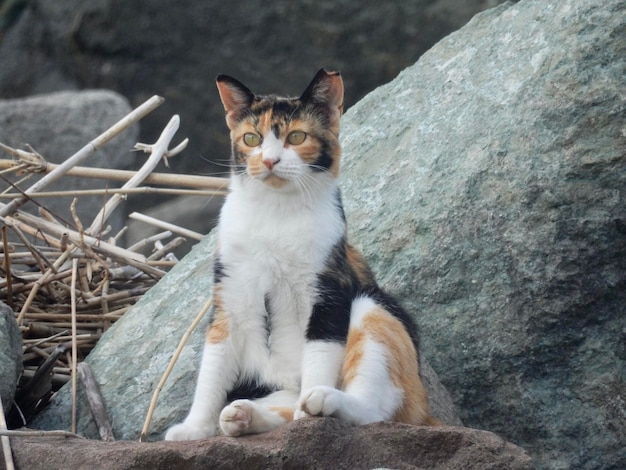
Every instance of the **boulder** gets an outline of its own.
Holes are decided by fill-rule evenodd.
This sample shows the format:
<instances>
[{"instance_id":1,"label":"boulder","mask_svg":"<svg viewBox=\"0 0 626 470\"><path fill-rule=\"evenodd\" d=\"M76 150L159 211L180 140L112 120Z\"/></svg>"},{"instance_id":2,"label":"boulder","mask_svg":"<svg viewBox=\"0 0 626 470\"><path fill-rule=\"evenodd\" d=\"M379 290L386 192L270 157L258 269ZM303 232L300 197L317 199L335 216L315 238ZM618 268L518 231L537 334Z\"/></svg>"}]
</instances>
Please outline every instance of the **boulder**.
<instances>
[{"instance_id":1,"label":"boulder","mask_svg":"<svg viewBox=\"0 0 626 470\"><path fill-rule=\"evenodd\" d=\"M103 442L90 440L55 438L20 438L19 445L14 445L13 454L17 467L35 470L53 468L130 470L203 469L235 469L258 470L271 468L294 469L370 469L383 467L396 469L453 470L490 469L529 470L533 468L529 456L520 448L505 442L492 433L457 427L418 427L389 423L379 423L358 427L352 427L338 420L330 418L312 418L291 423L270 433L235 438L217 437L200 441L143 443L131 442Z\"/></svg>"},{"instance_id":2,"label":"boulder","mask_svg":"<svg viewBox=\"0 0 626 470\"><path fill-rule=\"evenodd\" d=\"M478 14L468 25L441 41L394 81L374 91L349 110L343 121L344 164L342 168L345 206L353 241L364 251L384 287L418 313L426 355L459 406L464 424L489 430L527 449L536 459L539 468L564 469L626 468L626 349L626 86L626 3L621 0L525 1Z\"/></svg>"},{"instance_id":3,"label":"boulder","mask_svg":"<svg viewBox=\"0 0 626 470\"><path fill-rule=\"evenodd\" d=\"M204 239L126 314L105 333L87 359L99 383L116 439L136 440L140 435L152 396L183 334L211 295L215 237L213 233ZM207 315L204 321L195 329L162 391L151 424L149 439L161 439L167 427L183 420L191 405L204 339ZM426 360L421 372L431 400L432 413L446 423L454 425L461 424L458 413L447 392ZM31 423L33 427L44 429L69 429L71 414L70 386L62 387L49 406ZM98 433L81 391L78 407L78 432L92 438L98 438Z\"/></svg>"},{"instance_id":4,"label":"boulder","mask_svg":"<svg viewBox=\"0 0 626 470\"><path fill-rule=\"evenodd\" d=\"M106 90L91 90L87 91L60 92L19 99L0 100L0 142L14 148L26 150L25 144L29 144L50 163L61 163L74 154L131 111L128 101L117 93ZM99 168L130 169L134 167L134 157L130 152L137 141L138 129L137 125L126 130L85 160L81 165ZM60 181L44 189L45 191L102 188L108 187L106 182L91 179L66 176ZM77 212L83 224L87 227L103 205L104 196L80 196L77 205ZM56 215L68 221L73 221L69 208L73 197L48 198L39 202ZM118 231L125 221L124 209L119 208L107 222ZM30 179L19 185L23 189L28 188L36 180ZM35 212L39 209L32 204L26 204L25 209L30 207ZM1 158L10 158L1 151ZM108 183L109 187L114 187L115 183Z\"/></svg>"},{"instance_id":5,"label":"boulder","mask_svg":"<svg viewBox=\"0 0 626 470\"><path fill-rule=\"evenodd\" d=\"M3 302L0 302L0 395L5 414L8 412L12 405L18 381L23 369L22 364L22 339L21 332L16 322L13 310Z\"/></svg>"}]
</instances>

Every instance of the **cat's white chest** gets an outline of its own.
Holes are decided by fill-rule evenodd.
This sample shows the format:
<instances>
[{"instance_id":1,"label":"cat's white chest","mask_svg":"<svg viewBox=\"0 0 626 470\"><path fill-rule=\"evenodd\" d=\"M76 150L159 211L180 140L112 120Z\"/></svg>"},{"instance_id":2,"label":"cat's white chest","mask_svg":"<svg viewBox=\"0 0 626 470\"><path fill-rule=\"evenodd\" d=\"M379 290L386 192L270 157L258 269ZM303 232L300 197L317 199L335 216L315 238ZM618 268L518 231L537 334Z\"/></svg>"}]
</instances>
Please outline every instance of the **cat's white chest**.
<instances>
[{"instance_id":1,"label":"cat's white chest","mask_svg":"<svg viewBox=\"0 0 626 470\"><path fill-rule=\"evenodd\" d=\"M225 275L220 286L223 306L234 324L231 339L233 346L242 357L242 367L246 375L286 388L295 389L299 388L301 363L307 325L317 296L316 287L317 274L323 269L329 252L343 234L342 220L335 213L331 204L320 204L313 209L293 206L267 198L257 203L231 194L222 212L219 231L220 261L225 267Z\"/></svg>"}]
</instances>

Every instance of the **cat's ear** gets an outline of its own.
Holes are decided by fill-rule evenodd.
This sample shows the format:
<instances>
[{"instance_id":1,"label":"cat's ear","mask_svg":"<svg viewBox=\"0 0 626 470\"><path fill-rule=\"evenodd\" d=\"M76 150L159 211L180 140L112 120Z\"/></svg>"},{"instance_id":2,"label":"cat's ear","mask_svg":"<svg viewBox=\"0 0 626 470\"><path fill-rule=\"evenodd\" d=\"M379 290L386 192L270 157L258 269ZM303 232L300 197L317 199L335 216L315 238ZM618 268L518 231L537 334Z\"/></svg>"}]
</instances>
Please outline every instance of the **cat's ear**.
<instances>
[{"instance_id":1,"label":"cat's ear","mask_svg":"<svg viewBox=\"0 0 626 470\"><path fill-rule=\"evenodd\" d=\"M236 79L226 75L218 75L216 79L217 88L223 105L226 112L226 121L229 128L235 126L255 98L254 94L244 85Z\"/></svg>"},{"instance_id":2,"label":"cat's ear","mask_svg":"<svg viewBox=\"0 0 626 470\"><path fill-rule=\"evenodd\" d=\"M322 68L318 72L314 78L300 98L304 102L312 102L326 108L329 114L331 125L338 127L340 118L343 112L343 103L344 91L342 78L339 72L329 72Z\"/></svg>"}]
</instances>

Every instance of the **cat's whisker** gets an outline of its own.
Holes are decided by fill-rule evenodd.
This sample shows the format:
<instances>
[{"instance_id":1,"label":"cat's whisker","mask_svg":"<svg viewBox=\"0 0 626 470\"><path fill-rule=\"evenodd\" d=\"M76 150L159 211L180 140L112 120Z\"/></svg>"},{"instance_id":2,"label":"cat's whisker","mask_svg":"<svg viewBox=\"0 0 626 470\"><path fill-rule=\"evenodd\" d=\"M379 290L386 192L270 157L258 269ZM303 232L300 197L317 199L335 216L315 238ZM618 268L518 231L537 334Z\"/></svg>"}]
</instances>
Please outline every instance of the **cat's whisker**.
<instances>
[{"instance_id":1,"label":"cat's whisker","mask_svg":"<svg viewBox=\"0 0 626 470\"><path fill-rule=\"evenodd\" d=\"M310 175L302 174L294 180L295 186L296 184L302 195L304 205L308 207L312 207L314 200L314 196L313 191L311 187L313 185L309 185L309 180L306 178Z\"/></svg>"},{"instance_id":2,"label":"cat's whisker","mask_svg":"<svg viewBox=\"0 0 626 470\"><path fill-rule=\"evenodd\" d=\"M318 172L325 173L330 173L329 169L325 167L318 165L310 164L309 167L318 171Z\"/></svg>"},{"instance_id":3,"label":"cat's whisker","mask_svg":"<svg viewBox=\"0 0 626 470\"><path fill-rule=\"evenodd\" d=\"M198 157L204 161L213 165L229 168L231 167L230 158L216 159L209 158L199 153Z\"/></svg>"}]
</instances>

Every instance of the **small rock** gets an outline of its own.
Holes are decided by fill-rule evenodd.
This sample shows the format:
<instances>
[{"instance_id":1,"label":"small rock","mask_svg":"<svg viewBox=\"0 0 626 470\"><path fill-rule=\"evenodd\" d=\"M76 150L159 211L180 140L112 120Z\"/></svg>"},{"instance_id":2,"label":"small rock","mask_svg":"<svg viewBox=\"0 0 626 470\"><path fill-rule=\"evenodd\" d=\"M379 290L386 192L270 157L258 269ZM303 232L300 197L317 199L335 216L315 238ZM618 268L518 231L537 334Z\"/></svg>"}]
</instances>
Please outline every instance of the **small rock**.
<instances>
[{"instance_id":1,"label":"small rock","mask_svg":"<svg viewBox=\"0 0 626 470\"><path fill-rule=\"evenodd\" d=\"M22 362L22 335L15 319L14 312L9 306L0 301L0 394L5 414L8 412L12 405L18 381L23 369Z\"/></svg>"}]
</instances>

